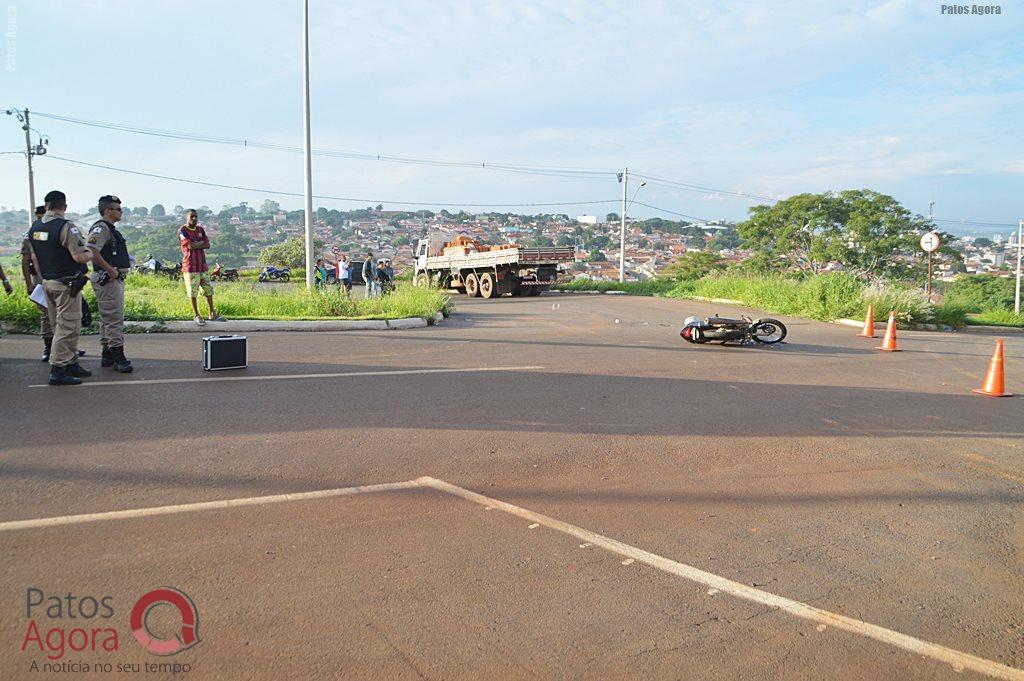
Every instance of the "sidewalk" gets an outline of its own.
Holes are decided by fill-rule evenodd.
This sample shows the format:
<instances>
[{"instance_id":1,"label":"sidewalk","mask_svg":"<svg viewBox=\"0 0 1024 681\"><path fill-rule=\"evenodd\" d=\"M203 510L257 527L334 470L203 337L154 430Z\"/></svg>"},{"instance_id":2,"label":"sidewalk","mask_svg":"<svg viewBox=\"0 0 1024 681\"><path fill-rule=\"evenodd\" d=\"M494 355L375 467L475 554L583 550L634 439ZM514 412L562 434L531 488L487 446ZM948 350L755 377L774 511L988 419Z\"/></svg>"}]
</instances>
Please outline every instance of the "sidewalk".
<instances>
[{"instance_id":1,"label":"sidewalk","mask_svg":"<svg viewBox=\"0 0 1024 681\"><path fill-rule=\"evenodd\" d=\"M385 320L329 320L287 321L234 319L221 322L208 322L201 327L191 320L161 322L143 321L125 321L126 331L137 333L202 333L210 335L241 332L282 331L295 332L382 330L421 328L433 325L442 321L444 317L439 312L434 319L412 318Z\"/></svg>"}]
</instances>

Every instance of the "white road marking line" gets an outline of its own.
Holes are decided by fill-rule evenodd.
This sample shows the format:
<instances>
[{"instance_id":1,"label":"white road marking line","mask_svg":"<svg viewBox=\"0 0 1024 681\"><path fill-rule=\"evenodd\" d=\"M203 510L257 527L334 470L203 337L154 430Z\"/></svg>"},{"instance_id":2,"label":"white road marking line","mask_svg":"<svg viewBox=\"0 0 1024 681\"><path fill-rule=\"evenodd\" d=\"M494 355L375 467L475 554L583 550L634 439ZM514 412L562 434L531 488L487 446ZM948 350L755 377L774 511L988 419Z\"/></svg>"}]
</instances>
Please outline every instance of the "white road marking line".
<instances>
[{"instance_id":1,"label":"white road marking line","mask_svg":"<svg viewBox=\"0 0 1024 681\"><path fill-rule=\"evenodd\" d=\"M409 481L305 492L118 511L14 521L0 523L0 532L24 529L41 528L99 521L135 518L207 510L212 510L406 489L432 488L487 507L495 508L542 526L567 534L627 558L623 563L641 562L663 571L709 587L709 591L725 592L737 597L781 610L797 617L819 623L817 630L822 632L822 625L828 625L951 665L957 673L969 669L993 678L1024 681L1024 671L881 627L760 590L632 546L556 519L470 491L447 482L429 477Z\"/></svg>"},{"instance_id":2,"label":"white road marking line","mask_svg":"<svg viewBox=\"0 0 1024 681\"><path fill-rule=\"evenodd\" d=\"M818 608L736 582L731 580L626 544L590 531L499 500L493 499L434 478L424 477L418 480L421 484L459 497L478 504L489 506L590 543L627 558L631 558L666 572L743 599L778 609L797 617L830 626L951 665L955 670L968 669L993 678L1024 681L1024 671L910 636L876 625Z\"/></svg>"},{"instance_id":3,"label":"white road marking line","mask_svg":"<svg viewBox=\"0 0 1024 681\"><path fill-rule=\"evenodd\" d=\"M452 368L405 370L326 373L312 374L288 374L257 376L229 376L217 375L205 377L141 380L93 381L86 380L78 387L113 386L145 386L163 384L220 382L331 378L374 376L390 376L426 374L492 372L542 370L544 366L510 366L502 367ZM32 384L28 388L47 388L48 384Z\"/></svg>"},{"instance_id":4,"label":"white road marking line","mask_svg":"<svg viewBox=\"0 0 1024 681\"><path fill-rule=\"evenodd\" d=\"M528 529L534 529L540 525L537 523L533 523L528 526Z\"/></svg>"},{"instance_id":5,"label":"white road marking line","mask_svg":"<svg viewBox=\"0 0 1024 681\"><path fill-rule=\"evenodd\" d=\"M209 510L215 510L277 503L291 501L309 500L406 489L415 489L423 486L419 480L351 487L256 497L240 498L166 506L65 516L12 521L0 523L0 532L59 526L108 520L126 519Z\"/></svg>"},{"instance_id":6,"label":"white road marking line","mask_svg":"<svg viewBox=\"0 0 1024 681\"><path fill-rule=\"evenodd\" d=\"M591 544L589 543L584 543L579 545L579 548L587 548L591 546Z\"/></svg>"}]
</instances>

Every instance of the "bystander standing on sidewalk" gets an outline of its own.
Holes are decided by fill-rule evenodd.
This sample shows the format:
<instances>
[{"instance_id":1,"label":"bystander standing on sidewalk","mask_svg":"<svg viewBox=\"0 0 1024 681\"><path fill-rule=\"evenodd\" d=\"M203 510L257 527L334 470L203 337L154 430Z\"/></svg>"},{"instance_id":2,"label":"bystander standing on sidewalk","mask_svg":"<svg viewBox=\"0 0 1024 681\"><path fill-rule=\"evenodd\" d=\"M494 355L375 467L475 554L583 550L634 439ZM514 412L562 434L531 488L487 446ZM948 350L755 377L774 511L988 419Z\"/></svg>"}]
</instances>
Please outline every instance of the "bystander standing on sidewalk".
<instances>
[{"instance_id":1,"label":"bystander standing on sidewalk","mask_svg":"<svg viewBox=\"0 0 1024 681\"><path fill-rule=\"evenodd\" d=\"M372 252L368 252L365 260L362 265L362 275L366 286L365 295L366 298L374 297L379 294L379 289L377 280L378 274L378 268Z\"/></svg>"},{"instance_id":2,"label":"bystander standing on sidewalk","mask_svg":"<svg viewBox=\"0 0 1024 681\"><path fill-rule=\"evenodd\" d=\"M185 283L186 292L191 302L195 323L201 326L205 324L205 320L198 314L197 295L200 289L207 299L210 321L226 321L223 317L216 313L213 300L213 286L209 279L205 252L210 246L210 241L203 227L199 225L197 211L190 209L185 212L185 223L178 232L182 250L182 273Z\"/></svg>"}]
</instances>

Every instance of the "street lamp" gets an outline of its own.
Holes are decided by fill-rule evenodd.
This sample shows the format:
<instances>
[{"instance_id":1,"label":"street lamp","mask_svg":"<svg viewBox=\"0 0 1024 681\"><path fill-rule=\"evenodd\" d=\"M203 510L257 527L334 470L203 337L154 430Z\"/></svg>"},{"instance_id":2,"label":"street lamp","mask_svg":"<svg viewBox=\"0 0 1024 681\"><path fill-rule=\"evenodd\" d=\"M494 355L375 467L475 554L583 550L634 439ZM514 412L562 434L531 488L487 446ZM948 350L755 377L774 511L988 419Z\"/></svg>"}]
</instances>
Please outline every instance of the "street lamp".
<instances>
[{"instance_id":1,"label":"street lamp","mask_svg":"<svg viewBox=\"0 0 1024 681\"><path fill-rule=\"evenodd\" d=\"M303 41L303 60L304 82L303 90L304 104L304 154L305 170L304 183L305 205L305 246L306 278L307 290L312 290L314 285L313 261L313 229L312 222L313 218L312 197L311 162L310 121L309 66L309 0L303 0L304 10Z\"/></svg>"},{"instance_id":2,"label":"street lamp","mask_svg":"<svg viewBox=\"0 0 1024 681\"><path fill-rule=\"evenodd\" d=\"M1022 257L1024 254L1024 243L1022 243L1022 236L1024 232L1024 219L1019 221L1017 239L1017 265L1016 272L1015 301L1014 308L1015 314L1019 315L1021 311L1021 279Z\"/></svg>"},{"instance_id":3,"label":"street lamp","mask_svg":"<svg viewBox=\"0 0 1024 681\"><path fill-rule=\"evenodd\" d=\"M31 139L32 129L30 125L28 109L20 110L13 108L6 109L6 114L15 116L19 122L23 123L22 128L25 132L27 170L28 174L28 185L29 197L28 220L30 227L34 219L35 202L34 187L34 178L32 166L32 157L36 155L45 155L47 151L46 146L50 140L45 136L39 134L39 144L32 146Z\"/></svg>"},{"instance_id":4,"label":"street lamp","mask_svg":"<svg viewBox=\"0 0 1024 681\"><path fill-rule=\"evenodd\" d=\"M646 186L646 181L641 182L627 205L628 167L625 167L620 179L623 185L622 211L620 227L620 256L619 279L620 283L624 282L625 264L625 230L628 207L633 202L640 188Z\"/></svg>"}]
</instances>

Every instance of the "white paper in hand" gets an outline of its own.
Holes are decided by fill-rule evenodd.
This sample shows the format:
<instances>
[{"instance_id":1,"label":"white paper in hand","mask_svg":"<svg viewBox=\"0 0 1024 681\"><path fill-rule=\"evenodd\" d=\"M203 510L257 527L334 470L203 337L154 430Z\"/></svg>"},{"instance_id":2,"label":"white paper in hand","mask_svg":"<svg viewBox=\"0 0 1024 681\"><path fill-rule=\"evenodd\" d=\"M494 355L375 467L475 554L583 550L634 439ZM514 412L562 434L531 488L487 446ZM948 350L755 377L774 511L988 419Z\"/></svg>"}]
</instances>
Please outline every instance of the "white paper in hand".
<instances>
[{"instance_id":1,"label":"white paper in hand","mask_svg":"<svg viewBox=\"0 0 1024 681\"><path fill-rule=\"evenodd\" d=\"M38 305L45 308L48 307L45 293L42 284L37 284L29 296L32 301Z\"/></svg>"}]
</instances>

